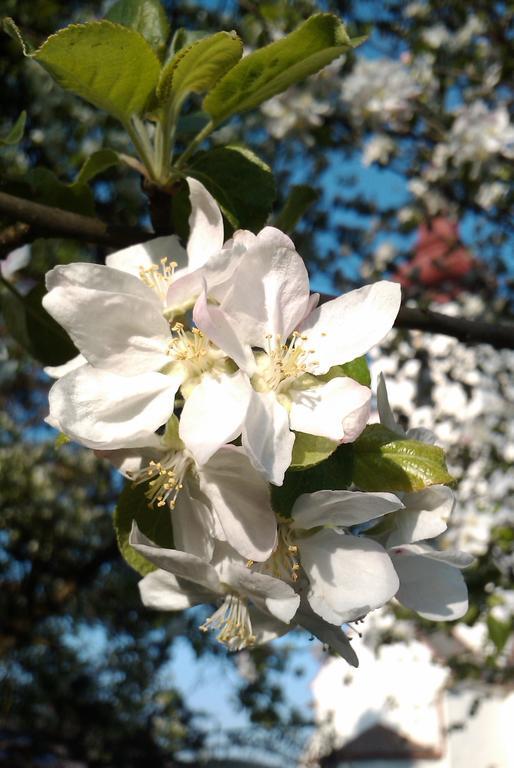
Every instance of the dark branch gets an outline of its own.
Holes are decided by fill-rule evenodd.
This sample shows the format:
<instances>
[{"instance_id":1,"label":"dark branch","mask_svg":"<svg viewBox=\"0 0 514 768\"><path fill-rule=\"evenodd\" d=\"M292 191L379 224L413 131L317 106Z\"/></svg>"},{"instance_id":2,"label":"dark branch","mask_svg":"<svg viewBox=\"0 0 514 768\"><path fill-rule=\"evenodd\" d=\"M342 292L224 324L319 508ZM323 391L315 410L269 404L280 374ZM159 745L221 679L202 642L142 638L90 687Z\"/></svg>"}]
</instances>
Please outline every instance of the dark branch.
<instances>
[{"instance_id":1,"label":"dark branch","mask_svg":"<svg viewBox=\"0 0 514 768\"><path fill-rule=\"evenodd\" d=\"M109 224L95 218L80 215L30 201L0 192L0 214L28 224L47 236L72 238L82 241L101 244L116 248L126 247L153 238L154 234L142 229ZM503 348L514 349L514 324L489 323L476 320L467 320L425 310L402 307L395 323L396 327L448 335L468 344L481 343L489 344L498 349Z\"/></svg>"},{"instance_id":2,"label":"dark branch","mask_svg":"<svg viewBox=\"0 0 514 768\"><path fill-rule=\"evenodd\" d=\"M86 242L106 245L115 248L122 248L153 238L154 234L140 228L121 226L107 223L95 218L78 214L37 203L18 197L0 191L0 213L19 221L31 225L40 232L42 236L71 238Z\"/></svg>"},{"instance_id":3,"label":"dark branch","mask_svg":"<svg viewBox=\"0 0 514 768\"><path fill-rule=\"evenodd\" d=\"M477 320L468 320L426 310L402 307L395 322L395 326L401 328L414 329L431 333L437 333L454 337L467 344L486 343L498 349L505 348L514 349L514 324L484 322Z\"/></svg>"}]
</instances>

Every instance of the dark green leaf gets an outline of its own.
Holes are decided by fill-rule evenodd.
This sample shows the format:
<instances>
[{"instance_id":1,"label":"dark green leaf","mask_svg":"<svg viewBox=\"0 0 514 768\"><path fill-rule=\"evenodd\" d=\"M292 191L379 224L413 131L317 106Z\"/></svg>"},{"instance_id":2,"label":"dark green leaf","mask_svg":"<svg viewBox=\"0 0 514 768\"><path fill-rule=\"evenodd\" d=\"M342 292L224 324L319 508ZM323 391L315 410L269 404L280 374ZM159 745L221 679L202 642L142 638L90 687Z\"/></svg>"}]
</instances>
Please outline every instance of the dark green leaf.
<instances>
[{"instance_id":1,"label":"dark green leaf","mask_svg":"<svg viewBox=\"0 0 514 768\"><path fill-rule=\"evenodd\" d=\"M272 207L275 194L275 186L273 176L269 167L249 149L237 146L226 146L199 153L192 158L187 169L187 174L197 178L211 193L219 204L231 225L235 228L241 228L257 231L265 224Z\"/></svg>"},{"instance_id":2,"label":"dark green leaf","mask_svg":"<svg viewBox=\"0 0 514 768\"><path fill-rule=\"evenodd\" d=\"M297 431L293 449L291 469L296 470L314 466L327 458L336 450L338 443L327 438L299 432Z\"/></svg>"},{"instance_id":3,"label":"dark green leaf","mask_svg":"<svg viewBox=\"0 0 514 768\"><path fill-rule=\"evenodd\" d=\"M104 171L115 165L119 164L120 160L118 154L114 150L108 149L101 149L89 156L84 163L73 183L70 187L79 187L88 184L91 180Z\"/></svg>"},{"instance_id":4,"label":"dark green leaf","mask_svg":"<svg viewBox=\"0 0 514 768\"><path fill-rule=\"evenodd\" d=\"M0 146L5 145L14 145L19 143L23 137L26 121L27 114L26 111L22 111L15 123L5 136L0 137Z\"/></svg>"},{"instance_id":5,"label":"dark green leaf","mask_svg":"<svg viewBox=\"0 0 514 768\"><path fill-rule=\"evenodd\" d=\"M271 486L271 494L273 507L278 514L284 517L289 517L294 503L299 496L304 493L312 493L319 490L330 489L338 490L347 489L352 480L353 461L351 447L341 444L326 460L310 468L299 471L290 469L286 472L283 486Z\"/></svg>"},{"instance_id":6,"label":"dark green leaf","mask_svg":"<svg viewBox=\"0 0 514 768\"><path fill-rule=\"evenodd\" d=\"M297 224L309 207L319 199L319 192L310 186L304 184L293 186L282 210L277 216L275 222L275 226L279 229L287 233L293 232Z\"/></svg>"},{"instance_id":7,"label":"dark green leaf","mask_svg":"<svg viewBox=\"0 0 514 768\"><path fill-rule=\"evenodd\" d=\"M25 297L17 296L4 290L2 294L2 310L7 328L15 340L35 358L44 365L55 366L63 364L79 353L62 327L44 310L41 301L46 291L44 284L37 284Z\"/></svg>"},{"instance_id":8,"label":"dark green leaf","mask_svg":"<svg viewBox=\"0 0 514 768\"><path fill-rule=\"evenodd\" d=\"M242 42L235 32L220 32L210 36L200 39L186 48L182 48L162 70L157 89L158 98L161 104L168 104L171 100L180 105L189 93L203 93L213 88L220 78L238 62L241 57L243 48Z\"/></svg>"},{"instance_id":9,"label":"dark green leaf","mask_svg":"<svg viewBox=\"0 0 514 768\"><path fill-rule=\"evenodd\" d=\"M118 546L122 555L128 564L143 576L156 569L154 565L147 560L129 545L128 540L134 519L140 530L157 545L168 548L173 548L173 536L170 510L168 506L160 508L149 507L145 492L147 488L146 484L136 485L129 481L120 495L114 514L114 525Z\"/></svg>"},{"instance_id":10,"label":"dark green leaf","mask_svg":"<svg viewBox=\"0 0 514 768\"><path fill-rule=\"evenodd\" d=\"M170 32L169 23L165 11L159 0L117 0L110 8L106 15L105 19L133 29L141 34L155 51L160 55L164 50Z\"/></svg>"},{"instance_id":11,"label":"dark green leaf","mask_svg":"<svg viewBox=\"0 0 514 768\"><path fill-rule=\"evenodd\" d=\"M489 614L487 618L487 623L489 634L489 636L496 647L497 651L501 652L510 636L512 630L511 623L498 620L493 615Z\"/></svg>"},{"instance_id":12,"label":"dark green leaf","mask_svg":"<svg viewBox=\"0 0 514 768\"><path fill-rule=\"evenodd\" d=\"M399 438L397 434L378 424L368 426L353 445L354 461L353 482L361 489L367 491L418 491L434 484L451 484L453 480L446 467L444 451L437 446L413 440Z\"/></svg>"},{"instance_id":13,"label":"dark green leaf","mask_svg":"<svg viewBox=\"0 0 514 768\"><path fill-rule=\"evenodd\" d=\"M259 104L318 71L353 46L342 22L333 14L317 14L308 19L297 29L285 37L247 56L227 73L204 99L203 107L211 116L216 124L235 114L254 108Z\"/></svg>"},{"instance_id":14,"label":"dark green leaf","mask_svg":"<svg viewBox=\"0 0 514 768\"><path fill-rule=\"evenodd\" d=\"M95 215L95 207L94 200L91 190L86 185L69 185L59 180L51 170L41 167L32 169L25 175L31 186L33 200L47 205L82 214L91 216Z\"/></svg>"}]
</instances>

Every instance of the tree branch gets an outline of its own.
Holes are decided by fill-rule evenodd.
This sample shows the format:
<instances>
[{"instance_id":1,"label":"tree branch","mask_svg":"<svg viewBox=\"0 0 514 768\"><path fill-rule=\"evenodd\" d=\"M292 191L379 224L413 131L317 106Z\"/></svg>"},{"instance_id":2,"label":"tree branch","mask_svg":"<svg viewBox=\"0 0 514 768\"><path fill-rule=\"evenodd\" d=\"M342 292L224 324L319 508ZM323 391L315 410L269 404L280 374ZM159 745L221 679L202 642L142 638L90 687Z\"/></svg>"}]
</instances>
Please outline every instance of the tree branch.
<instances>
[{"instance_id":1,"label":"tree branch","mask_svg":"<svg viewBox=\"0 0 514 768\"><path fill-rule=\"evenodd\" d=\"M395 322L395 327L412 329L451 336L467 344L487 343L497 349L505 348L514 350L514 324L484 322L477 320L469 320L421 309L416 309L402 306Z\"/></svg>"},{"instance_id":2,"label":"tree branch","mask_svg":"<svg viewBox=\"0 0 514 768\"><path fill-rule=\"evenodd\" d=\"M121 248L145 241L156 235L140 228L116 225L107 223L95 218L78 214L27 200L0 191L0 213L19 221L31 225L44 235L48 237L60 237L71 238L86 242L101 244L117 248Z\"/></svg>"},{"instance_id":3,"label":"tree branch","mask_svg":"<svg viewBox=\"0 0 514 768\"><path fill-rule=\"evenodd\" d=\"M23 199L0 191L0 213L32 226L49 237L59 237L72 238L82 241L101 244L116 248L125 247L151 239L155 234L142 229L109 224L98 219L69 212ZM514 324L492 323L458 318L426 310L402 307L395 323L396 327L448 335L468 344L487 343L498 349L504 348L514 349ZM325 296L325 301L333 297Z\"/></svg>"}]
</instances>

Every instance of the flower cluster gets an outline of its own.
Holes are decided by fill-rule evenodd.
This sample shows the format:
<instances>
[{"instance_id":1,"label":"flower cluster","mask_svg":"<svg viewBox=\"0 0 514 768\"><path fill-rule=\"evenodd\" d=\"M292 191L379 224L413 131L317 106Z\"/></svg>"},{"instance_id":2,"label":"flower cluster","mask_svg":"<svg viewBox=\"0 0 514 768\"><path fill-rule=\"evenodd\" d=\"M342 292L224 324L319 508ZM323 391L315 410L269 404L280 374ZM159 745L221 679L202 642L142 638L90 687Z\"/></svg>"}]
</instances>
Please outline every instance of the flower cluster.
<instances>
[{"instance_id":1,"label":"flower cluster","mask_svg":"<svg viewBox=\"0 0 514 768\"><path fill-rule=\"evenodd\" d=\"M343 366L364 354L390 331L399 308L400 287L386 280L351 292L318 306L319 295L310 293L307 271L290 238L269 226L256 234L241 230L224 243L222 215L215 201L197 180L188 179L191 203L190 236L185 250L175 236L162 237L108 256L106 265L78 263L55 267L48 275L44 307L66 329L81 354L63 368L51 371L57 379L51 390L49 423L72 439L100 453L136 485L144 486L149 516L169 509L174 541L151 541L134 522L129 543L148 565L139 589L145 606L174 611L202 603L220 603L200 629L218 631L218 639L232 650L239 650L283 634L298 625L313 633L354 664L358 662L341 625L360 619L394 597L426 618L454 619L466 612L468 594L459 569L470 562L463 553L438 551L425 543L443 531L453 503L452 492L443 485L397 496L387 490L366 493L354 487L298 493L288 516L278 515L271 504L270 485L280 487L293 461L293 449L298 433L308 439L331 441L335 445L355 442L366 427L370 411L371 389L344 374ZM382 382L379 395L383 423L397 434Z\"/></svg>"}]
</instances>

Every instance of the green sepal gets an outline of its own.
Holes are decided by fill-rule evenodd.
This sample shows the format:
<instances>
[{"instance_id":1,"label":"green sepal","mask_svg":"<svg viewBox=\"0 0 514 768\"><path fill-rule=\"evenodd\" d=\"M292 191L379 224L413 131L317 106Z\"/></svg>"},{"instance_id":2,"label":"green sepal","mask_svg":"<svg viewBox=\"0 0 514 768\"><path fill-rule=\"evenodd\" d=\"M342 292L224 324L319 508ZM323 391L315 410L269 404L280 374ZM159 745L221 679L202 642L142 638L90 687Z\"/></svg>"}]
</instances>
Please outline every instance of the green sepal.
<instances>
[{"instance_id":1,"label":"green sepal","mask_svg":"<svg viewBox=\"0 0 514 768\"><path fill-rule=\"evenodd\" d=\"M171 512L168 506L160 507L150 507L148 500L145 495L147 484L134 485L132 482L128 482L120 495L114 514L113 522L117 541L120 552L127 563L142 576L144 576L157 568L128 544L133 522L135 520L141 532L157 545L167 548L174 548L171 516Z\"/></svg>"}]
</instances>

